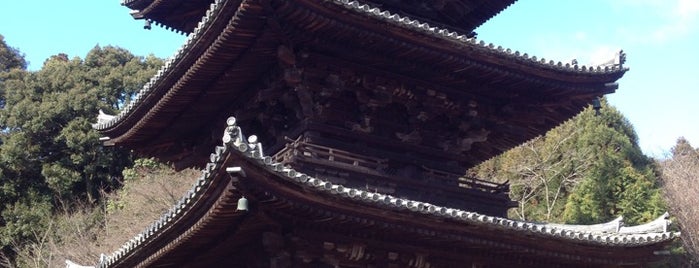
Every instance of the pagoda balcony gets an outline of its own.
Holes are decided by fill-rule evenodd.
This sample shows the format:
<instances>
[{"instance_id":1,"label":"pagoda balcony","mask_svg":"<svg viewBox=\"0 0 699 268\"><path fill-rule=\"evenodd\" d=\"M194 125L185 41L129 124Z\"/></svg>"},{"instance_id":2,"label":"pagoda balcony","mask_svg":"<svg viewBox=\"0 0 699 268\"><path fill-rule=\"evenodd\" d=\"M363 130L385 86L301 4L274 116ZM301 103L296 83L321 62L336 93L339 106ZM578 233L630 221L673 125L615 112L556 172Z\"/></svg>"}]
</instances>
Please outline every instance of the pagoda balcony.
<instances>
[{"instance_id":1,"label":"pagoda balcony","mask_svg":"<svg viewBox=\"0 0 699 268\"><path fill-rule=\"evenodd\" d=\"M273 161L281 163L301 172L338 184L383 194L389 194L403 198L407 198L496 216L506 216L508 209L517 205L509 199L509 183L496 183L442 170L396 162L388 158L380 158L314 143L310 138L302 136L295 140L289 140L286 146L273 156Z\"/></svg>"}]
</instances>

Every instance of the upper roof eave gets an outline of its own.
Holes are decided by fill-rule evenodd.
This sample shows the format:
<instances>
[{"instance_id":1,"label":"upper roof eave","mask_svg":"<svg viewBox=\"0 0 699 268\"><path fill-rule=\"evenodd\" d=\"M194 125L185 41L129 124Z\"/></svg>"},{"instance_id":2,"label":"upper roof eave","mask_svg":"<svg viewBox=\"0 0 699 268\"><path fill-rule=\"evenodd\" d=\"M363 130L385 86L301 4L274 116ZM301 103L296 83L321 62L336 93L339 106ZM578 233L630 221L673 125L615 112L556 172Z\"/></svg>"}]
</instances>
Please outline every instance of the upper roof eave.
<instances>
[{"instance_id":1,"label":"upper roof eave","mask_svg":"<svg viewBox=\"0 0 699 268\"><path fill-rule=\"evenodd\" d=\"M402 0L361 0L365 3L375 5L387 9L394 10L412 17L417 17L423 20L428 21L446 28L469 33L489 20L517 1L515 0L482 0L472 1L454 0L442 1L441 4L434 3L430 0L419 4L412 2L405 2ZM158 9L162 6L167 6L174 1L162 0L122 0L122 5L134 10L141 11L144 9L153 10ZM435 6L441 6L436 9Z\"/></svg>"},{"instance_id":2,"label":"upper roof eave","mask_svg":"<svg viewBox=\"0 0 699 268\"><path fill-rule=\"evenodd\" d=\"M618 74L622 75L629 69L623 66L626 55L621 51L617 54L617 58L611 59L612 63L604 65L593 66L579 65L577 63L548 60L515 50L514 50L480 40L467 34L431 25L428 23L399 14L373 7L355 0L328 0L337 6L364 16L370 18L410 31L418 32L439 39L447 41L459 48L476 50L484 54L490 55L494 58L507 61L513 61L528 65L531 67L556 72L587 76L598 76L608 74ZM491 62L495 65L501 65L503 62ZM619 78L614 76L609 82L612 82ZM313 1L302 0L298 1L309 3Z\"/></svg>"},{"instance_id":3,"label":"upper roof eave","mask_svg":"<svg viewBox=\"0 0 699 268\"><path fill-rule=\"evenodd\" d=\"M121 3L122 6L125 6L131 9L140 9L149 5L153 2L157 1L159 0L122 0Z\"/></svg>"},{"instance_id":4,"label":"upper roof eave","mask_svg":"<svg viewBox=\"0 0 699 268\"><path fill-rule=\"evenodd\" d=\"M200 55L191 55L194 53L203 53L201 48L193 52L195 47L201 47L200 39L210 35L210 28L223 7L224 0L216 0L211 5L202 19L192 33L188 35L181 47L176 50L173 55L168 58L154 76L147 82L143 86L129 104L126 105L117 115L112 117L108 120L100 121L93 125L93 128L108 135L113 134L109 131L119 125L133 113L138 108L145 103L151 104L155 103L159 100L153 100L153 92L168 91L169 86L165 85L166 79L180 75L188 70L185 65L193 61L192 58L196 58ZM109 136L104 138L108 140ZM105 142L110 144L110 141Z\"/></svg>"},{"instance_id":5,"label":"upper roof eave","mask_svg":"<svg viewBox=\"0 0 699 268\"><path fill-rule=\"evenodd\" d=\"M621 77L629 69L622 65L625 57L624 53L619 54L618 64L589 67L551 61L546 62L543 58L531 57L527 54L486 43L456 32L441 28L435 27L423 22L376 8L351 0L330 0L326 2L334 4L337 8L341 8L369 18L383 22L406 30L418 32L425 35L447 41L450 45L457 46L457 48L475 51L485 58L495 59L486 64L496 66L512 62L521 66L546 73L570 76L587 81L606 81L611 83ZM128 117L135 108L142 104L144 99L154 91L166 91L168 88L163 88L162 81L166 76L179 76L184 69L173 67L180 64L185 56L190 57L192 45L199 43L204 31L219 13L217 11L222 5L223 0L217 0L212 5L193 32L188 37L184 44L166 62L157 73L139 92L132 102L109 121L95 123L94 128L109 135L110 130ZM484 68L494 68L486 66Z\"/></svg>"}]
</instances>

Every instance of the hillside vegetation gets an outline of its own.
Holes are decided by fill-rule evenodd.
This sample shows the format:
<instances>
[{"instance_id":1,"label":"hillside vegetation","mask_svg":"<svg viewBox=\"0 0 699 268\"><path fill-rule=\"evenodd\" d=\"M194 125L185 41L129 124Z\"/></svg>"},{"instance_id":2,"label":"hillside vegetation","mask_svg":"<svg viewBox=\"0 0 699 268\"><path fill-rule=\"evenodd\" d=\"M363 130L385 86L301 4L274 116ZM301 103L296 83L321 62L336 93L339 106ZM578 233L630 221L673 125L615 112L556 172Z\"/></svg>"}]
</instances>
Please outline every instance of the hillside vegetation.
<instances>
[{"instance_id":1,"label":"hillside vegetation","mask_svg":"<svg viewBox=\"0 0 699 268\"><path fill-rule=\"evenodd\" d=\"M100 196L103 201L97 206L85 203L73 204L72 208L61 207L52 215L44 219L47 228L34 230L31 237L34 242L16 245L15 250L16 258L5 260L5 266L30 267L65 267L65 259L84 264L94 264L102 254L109 254L120 247L135 235L143 230L175 204L199 175L199 171L189 169L177 172L168 167L149 159L140 159L135 161L134 166L123 171L123 187L112 193L103 192ZM4 264L0 260L0 268Z\"/></svg>"},{"instance_id":2,"label":"hillside vegetation","mask_svg":"<svg viewBox=\"0 0 699 268\"><path fill-rule=\"evenodd\" d=\"M126 50L114 47L95 47L83 59L75 58L70 59L64 54L55 55L45 61L39 71L26 71L26 63L19 50L8 46L0 34L0 254L11 263L19 250L46 239L39 235L53 227L51 220L54 214L65 212L69 213L78 212L85 206L91 207L101 205L99 192L110 192L121 185L123 169L133 164L129 152L101 146L98 133L91 127L99 110L113 114L119 111L154 73L163 61L152 56L144 58L135 56Z\"/></svg>"},{"instance_id":3,"label":"hillside vegetation","mask_svg":"<svg viewBox=\"0 0 699 268\"><path fill-rule=\"evenodd\" d=\"M533 221L561 222L579 224L591 224L610 220L622 215L626 223L633 224L643 223L661 215L666 209L663 202L653 160L643 155L638 145L637 136L629 122L615 108L608 106L604 100L599 114L590 107L574 118L547 133L477 166L470 172L479 177L500 182L507 181L511 182L511 198L519 203L518 207L512 210L510 217Z\"/></svg>"}]
</instances>

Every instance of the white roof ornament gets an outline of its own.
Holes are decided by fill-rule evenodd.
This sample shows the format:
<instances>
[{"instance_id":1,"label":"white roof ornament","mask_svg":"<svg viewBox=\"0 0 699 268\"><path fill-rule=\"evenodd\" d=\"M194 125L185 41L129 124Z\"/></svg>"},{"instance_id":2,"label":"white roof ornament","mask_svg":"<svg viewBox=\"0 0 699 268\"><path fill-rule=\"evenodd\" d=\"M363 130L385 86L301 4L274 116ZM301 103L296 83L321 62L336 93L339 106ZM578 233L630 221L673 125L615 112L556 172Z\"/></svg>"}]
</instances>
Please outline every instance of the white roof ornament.
<instances>
[{"instance_id":1,"label":"white roof ornament","mask_svg":"<svg viewBox=\"0 0 699 268\"><path fill-rule=\"evenodd\" d=\"M71 261L66 259L65 261L66 263L66 268L94 268L94 266L85 266L77 264Z\"/></svg>"},{"instance_id":2,"label":"white roof ornament","mask_svg":"<svg viewBox=\"0 0 699 268\"><path fill-rule=\"evenodd\" d=\"M599 234L604 233L619 233L619 231L623 225L623 218L624 217L620 216L615 219L605 223L594 224L590 225L583 225L561 224L547 223L542 225L550 227L582 232Z\"/></svg>"},{"instance_id":3,"label":"white roof ornament","mask_svg":"<svg viewBox=\"0 0 699 268\"><path fill-rule=\"evenodd\" d=\"M612 58L599 64L598 66L603 67L623 67L623 65L626 61L626 56L625 51L621 50L614 54Z\"/></svg>"},{"instance_id":4,"label":"white roof ornament","mask_svg":"<svg viewBox=\"0 0 699 268\"><path fill-rule=\"evenodd\" d=\"M96 128L96 126L107 123L108 122L112 120L115 116L104 113L102 109L99 109L97 117L97 123L93 124L92 123L93 128Z\"/></svg>"},{"instance_id":5,"label":"white roof ornament","mask_svg":"<svg viewBox=\"0 0 699 268\"><path fill-rule=\"evenodd\" d=\"M668 232L668 228L671 223L671 220L669 220L669 213L666 212L662 215L656 219L650 222L644 224L633 226L627 226L629 227L624 226L620 228L619 233L624 234L636 234L653 233L657 233Z\"/></svg>"}]
</instances>

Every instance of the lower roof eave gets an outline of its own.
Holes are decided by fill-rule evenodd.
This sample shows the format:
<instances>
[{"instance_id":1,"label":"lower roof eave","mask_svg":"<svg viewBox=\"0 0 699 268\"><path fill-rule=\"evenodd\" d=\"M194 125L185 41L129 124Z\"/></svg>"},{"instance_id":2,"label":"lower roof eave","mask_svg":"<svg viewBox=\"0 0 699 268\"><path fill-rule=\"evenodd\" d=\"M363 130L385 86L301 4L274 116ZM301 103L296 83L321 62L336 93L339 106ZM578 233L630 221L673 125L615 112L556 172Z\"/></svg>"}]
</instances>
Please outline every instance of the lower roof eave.
<instances>
[{"instance_id":1,"label":"lower roof eave","mask_svg":"<svg viewBox=\"0 0 699 268\"><path fill-rule=\"evenodd\" d=\"M213 249L217 248L217 241L234 241L243 242L264 230L258 222L246 222L245 218L257 215L292 219L290 226L298 229L300 225L293 222L312 223L310 228L317 227L335 233L369 240L373 237L379 237L397 245L409 238L415 247L428 248L436 243L444 243L465 251L481 248L552 260L557 263L571 263L582 262L602 264L643 263L660 257L655 254L680 234L663 230L649 233L642 228L627 228L626 233L596 233L562 225L553 225L519 221L435 205L428 203L347 187L303 174L274 161L265 155L259 143L249 143L232 117L223 136L224 145L216 147L200 178L191 189L168 213L99 264L99 267L125 267L149 265L157 262L190 261L181 258L192 255L192 249L206 245ZM243 195L248 198L246 206L240 207Z\"/></svg>"},{"instance_id":2,"label":"lower roof eave","mask_svg":"<svg viewBox=\"0 0 699 268\"><path fill-rule=\"evenodd\" d=\"M393 241L396 245L405 243L405 238L409 236L409 245L427 248L444 244L454 245L449 251L457 249L466 251L487 248L495 252L500 251L512 256L549 258L558 263L570 263L578 261L583 257L584 262L601 264L640 263L649 262L658 258L653 252L664 248L672 235L666 234L668 239L651 243L631 243L631 237L609 235L609 243L604 239L596 240L589 234L577 233L566 236L565 231L556 233L553 229L547 230L532 223L528 230L526 227L519 228L505 222L512 220L473 213L468 216L455 209L432 206L425 204L422 208L409 209L407 204L422 202L409 200L397 200L378 194L364 197L371 201L362 200L362 193L349 194L352 189L345 189L340 185L330 185L324 184L301 186L288 183L287 179L275 172L262 168L246 159L240 159L236 162L246 172L247 178L241 178L240 183L251 203L251 207L277 217L282 222L297 222L301 229L310 230L330 230L340 235L385 241Z\"/></svg>"}]
</instances>

